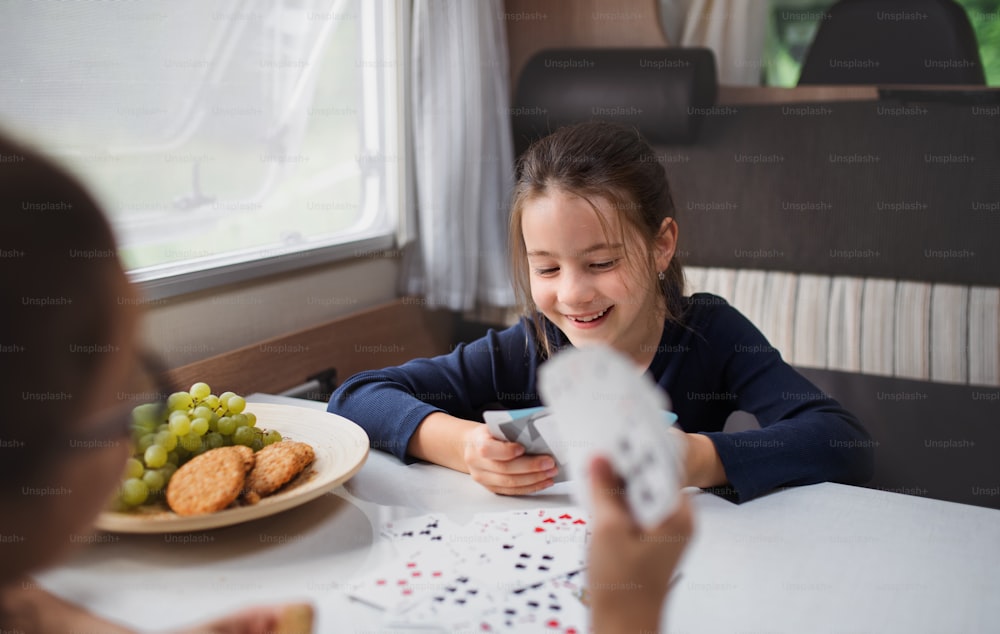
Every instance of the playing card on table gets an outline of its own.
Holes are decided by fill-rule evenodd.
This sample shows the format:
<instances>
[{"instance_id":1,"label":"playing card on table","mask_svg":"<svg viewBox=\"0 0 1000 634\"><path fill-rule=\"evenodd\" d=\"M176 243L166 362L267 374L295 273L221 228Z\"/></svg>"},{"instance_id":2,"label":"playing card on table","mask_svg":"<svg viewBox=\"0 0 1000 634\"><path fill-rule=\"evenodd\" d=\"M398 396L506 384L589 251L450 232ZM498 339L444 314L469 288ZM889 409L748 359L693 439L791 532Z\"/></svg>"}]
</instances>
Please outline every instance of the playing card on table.
<instances>
[{"instance_id":1,"label":"playing card on table","mask_svg":"<svg viewBox=\"0 0 1000 634\"><path fill-rule=\"evenodd\" d=\"M510 535L519 535L532 534L553 541L569 541L574 538L584 545L590 528L590 517L579 508L539 508L536 509L477 514L469 524L463 527L469 541L476 535L483 535L483 541L488 541L491 537L496 539Z\"/></svg>"},{"instance_id":2,"label":"playing card on table","mask_svg":"<svg viewBox=\"0 0 1000 634\"><path fill-rule=\"evenodd\" d=\"M560 472L553 478L554 483L567 480L567 471L564 464L565 453L549 432L554 422L549 411L541 407L513 410L488 410L483 413L483 417L492 436L496 439L519 443L524 446L527 454L541 454L552 455Z\"/></svg>"},{"instance_id":3,"label":"playing card on table","mask_svg":"<svg viewBox=\"0 0 1000 634\"><path fill-rule=\"evenodd\" d=\"M482 577L478 578L467 574L460 573L453 575L429 594L422 596L417 602L404 604L386 619L387 624L397 627L409 627L432 628L452 632L474 628L482 614L492 611L496 606L496 591L488 585L484 586Z\"/></svg>"},{"instance_id":4,"label":"playing card on table","mask_svg":"<svg viewBox=\"0 0 1000 634\"><path fill-rule=\"evenodd\" d=\"M586 565L586 552L584 543L573 537L563 542L550 536L543 537L532 534L521 534L486 545L478 549L474 565L487 571L499 590L516 590L559 576L578 571Z\"/></svg>"},{"instance_id":5,"label":"playing card on table","mask_svg":"<svg viewBox=\"0 0 1000 634\"><path fill-rule=\"evenodd\" d=\"M631 361L608 347L595 346L561 351L539 369L539 391L554 416L558 435L573 442L566 442L570 474L577 480L576 495L585 508L590 509L589 462L596 453L606 455L615 469L626 480L626 495L631 509L641 526L653 528L672 512L678 500L685 446L683 439L664 422L662 410L670 406L666 394L637 369Z\"/></svg>"},{"instance_id":6,"label":"playing card on table","mask_svg":"<svg viewBox=\"0 0 1000 634\"><path fill-rule=\"evenodd\" d=\"M452 580L454 568L459 564L459 557L446 548L438 546L427 546L402 557L398 557L379 566L370 572L362 575L354 580L348 593L353 598L383 610L400 610L419 601L423 597L428 596L446 586Z\"/></svg>"},{"instance_id":7,"label":"playing card on table","mask_svg":"<svg viewBox=\"0 0 1000 634\"><path fill-rule=\"evenodd\" d=\"M448 519L437 515L423 515L412 517L407 517L394 520L382 524L380 531L382 536L395 544L399 545L405 550L409 550L411 544L438 543L447 543L449 538L461 532L461 527Z\"/></svg>"},{"instance_id":8,"label":"playing card on table","mask_svg":"<svg viewBox=\"0 0 1000 634\"><path fill-rule=\"evenodd\" d=\"M582 634L589 629L589 609L583 602L583 581L578 573L548 580L508 594L501 598L494 609L483 614L476 629L482 632L547 632L569 634Z\"/></svg>"}]
</instances>

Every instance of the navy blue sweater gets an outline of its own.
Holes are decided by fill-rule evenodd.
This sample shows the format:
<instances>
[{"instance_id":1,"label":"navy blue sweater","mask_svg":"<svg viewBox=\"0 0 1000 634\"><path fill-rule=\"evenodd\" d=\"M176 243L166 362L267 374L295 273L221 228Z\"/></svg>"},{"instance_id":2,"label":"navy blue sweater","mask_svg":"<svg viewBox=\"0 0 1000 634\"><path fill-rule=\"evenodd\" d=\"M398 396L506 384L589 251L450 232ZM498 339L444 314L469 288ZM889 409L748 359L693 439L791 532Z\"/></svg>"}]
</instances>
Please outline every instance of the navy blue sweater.
<instances>
[{"instance_id":1,"label":"navy blue sweater","mask_svg":"<svg viewBox=\"0 0 1000 634\"><path fill-rule=\"evenodd\" d=\"M856 418L783 361L780 355L750 321L718 296L697 293L688 298L681 324L666 322L659 346L647 372L668 394L683 431L705 433L715 445L731 486L717 491L741 503L778 487L830 481L859 484L871 478L873 463L870 437ZM406 461L408 440L425 417L438 410L468 420L480 420L482 409L493 407L514 408L541 406L536 390L537 369L542 360L530 322L523 318L518 324L499 332L490 330L486 336L471 343L458 345L450 354L428 359L416 359L397 367L358 373L339 387L331 397L328 409L360 424L369 435L372 447L388 451ZM762 429L722 433L727 417L738 409L755 415ZM551 326L549 335L555 349L571 345L561 332Z\"/></svg>"}]
</instances>

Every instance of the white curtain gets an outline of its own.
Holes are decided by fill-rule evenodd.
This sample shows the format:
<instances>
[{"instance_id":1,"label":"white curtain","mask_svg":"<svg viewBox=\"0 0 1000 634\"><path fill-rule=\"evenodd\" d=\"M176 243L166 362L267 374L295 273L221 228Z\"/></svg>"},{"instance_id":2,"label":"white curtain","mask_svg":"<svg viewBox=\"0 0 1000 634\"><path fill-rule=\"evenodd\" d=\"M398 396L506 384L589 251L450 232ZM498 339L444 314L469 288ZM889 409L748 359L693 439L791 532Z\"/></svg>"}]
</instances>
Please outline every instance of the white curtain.
<instances>
[{"instance_id":1,"label":"white curtain","mask_svg":"<svg viewBox=\"0 0 1000 634\"><path fill-rule=\"evenodd\" d=\"M417 0L413 1L411 99L414 174L416 183L417 221L416 243L409 245L404 263L403 292L426 297L428 306L467 311L483 305L512 306L513 294L508 274L506 237L507 205L513 181L513 154L509 115L509 75L502 0L459 2L447 0Z\"/></svg>"},{"instance_id":2,"label":"white curtain","mask_svg":"<svg viewBox=\"0 0 1000 634\"><path fill-rule=\"evenodd\" d=\"M733 85L760 85L767 27L768 11L772 0L661 0L661 13L665 22L671 20L671 24L664 24L665 31L671 36L670 40L684 47L706 47L712 49L716 58L720 84Z\"/></svg>"}]
</instances>

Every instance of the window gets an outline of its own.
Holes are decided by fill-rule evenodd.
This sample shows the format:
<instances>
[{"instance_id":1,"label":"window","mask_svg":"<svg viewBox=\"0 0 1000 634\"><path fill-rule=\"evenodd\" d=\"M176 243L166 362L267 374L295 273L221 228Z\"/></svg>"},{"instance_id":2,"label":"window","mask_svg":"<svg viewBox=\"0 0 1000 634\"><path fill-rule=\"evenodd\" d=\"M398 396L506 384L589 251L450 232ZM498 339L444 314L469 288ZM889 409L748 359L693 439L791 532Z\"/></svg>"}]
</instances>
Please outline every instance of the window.
<instances>
[{"instance_id":1,"label":"window","mask_svg":"<svg viewBox=\"0 0 1000 634\"><path fill-rule=\"evenodd\" d=\"M766 85L792 87L797 84L803 61L826 9L835 4L835 0L771 0L770 32L766 49L765 77L764 81ZM987 84L991 86L1000 85L1000 0L956 0L966 11L978 42Z\"/></svg>"},{"instance_id":2,"label":"window","mask_svg":"<svg viewBox=\"0 0 1000 634\"><path fill-rule=\"evenodd\" d=\"M400 61L397 51L397 3L393 0L272 0L217 2L193 0L73 3L17 0L0 7L0 46L5 62L0 72L0 125L59 157L82 177L106 208L119 239L120 253L133 278L164 296L391 245L399 204L401 173Z\"/></svg>"}]
</instances>

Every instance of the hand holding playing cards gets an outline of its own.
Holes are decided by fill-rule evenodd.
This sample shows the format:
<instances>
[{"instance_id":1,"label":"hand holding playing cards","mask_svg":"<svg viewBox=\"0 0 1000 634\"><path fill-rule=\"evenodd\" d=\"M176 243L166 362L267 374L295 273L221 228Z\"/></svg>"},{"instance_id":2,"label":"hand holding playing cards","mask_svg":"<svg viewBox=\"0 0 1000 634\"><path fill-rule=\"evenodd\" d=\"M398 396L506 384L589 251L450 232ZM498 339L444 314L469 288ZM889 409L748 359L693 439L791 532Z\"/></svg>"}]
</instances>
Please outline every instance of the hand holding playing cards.
<instances>
[{"instance_id":1,"label":"hand holding playing cards","mask_svg":"<svg viewBox=\"0 0 1000 634\"><path fill-rule=\"evenodd\" d=\"M475 481L495 493L505 495L524 495L536 492L551 486L558 470L552 457L545 455L524 455L525 449L518 443L498 440L492 437L486 425L481 423L464 434L464 458L468 471Z\"/></svg>"},{"instance_id":2,"label":"hand holding playing cards","mask_svg":"<svg viewBox=\"0 0 1000 634\"><path fill-rule=\"evenodd\" d=\"M625 482L614 473L609 462L604 457L596 457L591 464L591 491L594 518L588 568L593 625L595 632L657 631L663 602L667 594L674 570L693 530L693 523L689 499L682 493L676 510L653 530L643 530L630 513L624 493Z\"/></svg>"}]
</instances>

